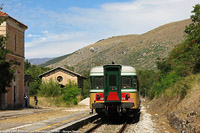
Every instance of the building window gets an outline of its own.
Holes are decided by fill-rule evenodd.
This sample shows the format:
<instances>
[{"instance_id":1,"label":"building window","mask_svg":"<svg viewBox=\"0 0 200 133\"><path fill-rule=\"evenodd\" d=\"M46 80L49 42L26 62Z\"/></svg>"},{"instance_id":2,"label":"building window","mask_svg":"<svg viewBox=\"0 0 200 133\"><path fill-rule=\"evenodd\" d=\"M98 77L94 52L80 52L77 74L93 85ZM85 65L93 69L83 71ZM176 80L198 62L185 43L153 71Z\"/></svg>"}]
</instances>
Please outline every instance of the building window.
<instances>
[{"instance_id":1,"label":"building window","mask_svg":"<svg viewBox=\"0 0 200 133\"><path fill-rule=\"evenodd\" d=\"M16 86L14 86L14 100L13 98L14 101L14 105L16 102Z\"/></svg>"},{"instance_id":2,"label":"building window","mask_svg":"<svg viewBox=\"0 0 200 133\"><path fill-rule=\"evenodd\" d=\"M15 51L17 50L16 46L17 48L17 38L15 33Z\"/></svg>"},{"instance_id":3,"label":"building window","mask_svg":"<svg viewBox=\"0 0 200 133\"><path fill-rule=\"evenodd\" d=\"M58 82L60 82L64 79L63 78L62 76L58 76L57 79Z\"/></svg>"}]
</instances>

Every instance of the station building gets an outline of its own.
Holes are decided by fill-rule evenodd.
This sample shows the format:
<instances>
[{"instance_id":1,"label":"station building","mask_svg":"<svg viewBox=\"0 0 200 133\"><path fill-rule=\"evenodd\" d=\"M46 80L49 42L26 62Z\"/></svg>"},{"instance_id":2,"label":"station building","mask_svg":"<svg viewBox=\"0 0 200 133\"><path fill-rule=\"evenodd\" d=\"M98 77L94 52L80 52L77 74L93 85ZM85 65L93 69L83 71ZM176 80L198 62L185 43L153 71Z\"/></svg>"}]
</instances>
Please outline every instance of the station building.
<instances>
[{"instance_id":1,"label":"station building","mask_svg":"<svg viewBox=\"0 0 200 133\"><path fill-rule=\"evenodd\" d=\"M51 70L44 73L38 76L42 79L42 82L47 82L51 79L58 82L60 85L64 87L66 85L71 81L77 84L78 88L81 88L82 90L81 94L82 93L83 95L83 83L84 79L85 79L87 78L77 73L65 68L61 67L57 67L53 69L51 69Z\"/></svg>"},{"instance_id":2,"label":"station building","mask_svg":"<svg viewBox=\"0 0 200 133\"><path fill-rule=\"evenodd\" d=\"M13 81L11 83L11 87L7 87L8 92L4 94L0 95L0 109L13 109L21 107L23 107L24 103L24 58L24 35L25 31L28 27L24 24L13 18L7 14L1 11L0 12L0 19L4 21L0 24L0 35L7 37L7 41L6 48L12 51L12 53L9 53L7 56L7 60L13 62L16 67L16 72L15 72Z\"/></svg>"}]
</instances>

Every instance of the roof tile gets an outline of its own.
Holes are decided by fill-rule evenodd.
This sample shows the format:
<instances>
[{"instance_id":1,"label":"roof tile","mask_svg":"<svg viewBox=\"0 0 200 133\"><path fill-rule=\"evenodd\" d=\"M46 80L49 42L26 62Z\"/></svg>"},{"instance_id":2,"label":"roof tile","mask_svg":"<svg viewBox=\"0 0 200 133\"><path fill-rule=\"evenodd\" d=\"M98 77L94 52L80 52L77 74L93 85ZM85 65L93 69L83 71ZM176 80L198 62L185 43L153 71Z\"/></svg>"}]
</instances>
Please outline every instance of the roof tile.
<instances>
[{"instance_id":1,"label":"roof tile","mask_svg":"<svg viewBox=\"0 0 200 133\"><path fill-rule=\"evenodd\" d=\"M12 17L8 15L8 14L1 11L0 12L0 17L5 17L3 16L8 17L21 24L27 28L28 28L26 25Z\"/></svg>"},{"instance_id":2,"label":"roof tile","mask_svg":"<svg viewBox=\"0 0 200 133\"><path fill-rule=\"evenodd\" d=\"M1 11L0 12L0 16L9 16L9 15Z\"/></svg>"}]
</instances>

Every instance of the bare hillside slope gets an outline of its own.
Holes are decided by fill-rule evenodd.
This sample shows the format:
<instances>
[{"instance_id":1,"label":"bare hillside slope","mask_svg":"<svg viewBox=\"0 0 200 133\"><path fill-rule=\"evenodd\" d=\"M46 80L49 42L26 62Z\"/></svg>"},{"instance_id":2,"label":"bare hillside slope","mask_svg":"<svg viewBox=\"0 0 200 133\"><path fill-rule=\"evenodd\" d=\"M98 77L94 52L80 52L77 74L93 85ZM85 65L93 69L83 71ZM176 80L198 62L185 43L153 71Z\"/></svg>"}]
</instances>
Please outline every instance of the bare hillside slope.
<instances>
[{"instance_id":1,"label":"bare hillside slope","mask_svg":"<svg viewBox=\"0 0 200 133\"><path fill-rule=\"evenodd\" d=\"M117 64L130 65L135 67L139 69L156 69L156 60L158 57L162 58L167 56L169 51L171 51L174 45L181 43L184 39L184 31L186 24L187 26L191 22L188 18L187 20L180 21L167 24L159 27L144 34L140 35L128 35L112 37L107 39L101 40L95 43L81 49L68 56L64 59L54 64L49 65L49 67L63 66L66 65L75 67L75 71L80 72L85 70L89 70L93 66L111 63L113 60ZM90 52L90 47L94 47L94 52Z\"/></svg>"},{"instance_id":2,"label":"bare hillside slope","mask_svg":"<svg viewBox=\"0 0 200 133\"><path fill-rule=\"evenodd\" d=\"M199 133L200 131L200 74L196 74L198 75L192 75L186 78L186 80L190 82L186 83L190 86L185 97L183 98L182 99L180 95L170 95L170 91L174 88L170 88L165 92L166 94L160 97L149 102L149 109L158 117L161 122L163 117L164 118L168 120L172 127L176 128L179 132L194 133Z\"/></svg>"}]
</instances>

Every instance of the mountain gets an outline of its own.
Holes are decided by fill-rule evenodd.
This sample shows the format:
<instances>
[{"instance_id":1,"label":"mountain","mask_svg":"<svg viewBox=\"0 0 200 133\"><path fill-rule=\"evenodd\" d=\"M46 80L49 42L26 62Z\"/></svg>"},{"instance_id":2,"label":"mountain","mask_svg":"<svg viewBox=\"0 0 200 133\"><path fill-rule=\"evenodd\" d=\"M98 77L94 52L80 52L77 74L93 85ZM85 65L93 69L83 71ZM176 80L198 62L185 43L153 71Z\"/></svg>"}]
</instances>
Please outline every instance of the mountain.
<instances>
[{"instance_id":1,"label":"mountain","mask_svg":"<svg viewBox=\"0 0 200 133\"><path fill-rule=\"evenodd\" d=\"M62 56L49 60L48 61L41 64L39 65L42 67L48 66L52 64L54 64L66 58L70 55L72 54L67 54Z\"/></svg>"},{"instance_id":2,"label":"mountain","mask_svg":"<svg viewBox=\"0 0 200 133\"><path fill-rule=\"evenodd\" d=\"M112 60L116 64L131 65L138 69L156 69L156 64L157 58L163 58L168 56L168 52L172 50L175 45L183 42L185 33L184 32L185 26L190 24L192 20L188 19L163 25L146 33L139 35L134 34L130 35L117 36L104 39L100 40L95 43L78 50L59 61L47 66L50 67L62 66L66 65L75 67L75 71L80 72L85 71L83 70L88 70L92 67L99 65L107 64L111 64ZM91 47L93 47L91 51Z\"/></svg>"},{"instance_id":3,"label":"mountain","mask_svg":"<svg viewBox=\"0 0 200 133\"><path fill-rule=\"evenodd\" d=\"M38 65L46 62L53 59L54 58L30 58L32 59L28 59L31 64L34 65Z\"/></svg>"}]
</instances>

